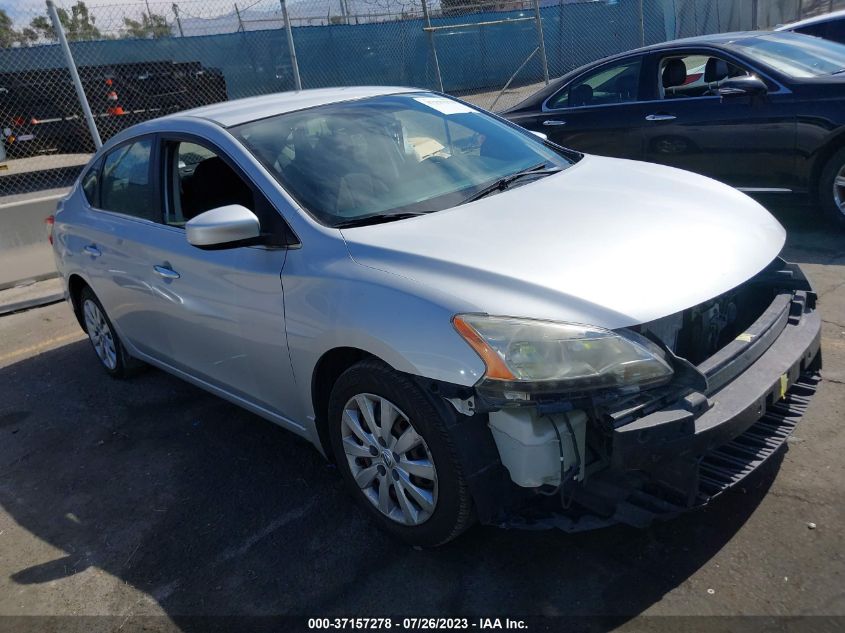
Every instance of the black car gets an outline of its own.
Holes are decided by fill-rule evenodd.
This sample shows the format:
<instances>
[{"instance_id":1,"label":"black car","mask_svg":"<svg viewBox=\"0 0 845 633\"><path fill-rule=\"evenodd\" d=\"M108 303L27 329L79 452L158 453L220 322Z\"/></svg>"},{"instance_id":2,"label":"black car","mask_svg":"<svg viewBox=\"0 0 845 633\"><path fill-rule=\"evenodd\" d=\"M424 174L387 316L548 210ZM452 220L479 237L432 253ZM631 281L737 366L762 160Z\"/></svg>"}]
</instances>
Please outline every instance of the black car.
<instances>
[{"instance_id":1,"label":"black car","mask_svg":"<svg viewBox=\"0 0 845 633\"><path fill-rule=\"evenodd\" d=\"M775 31L790 31L819 37L840 43L845 44L845 10L830 13L823 15L810 18L778 27Z\"/></svg>"},{"instance_id":2,"label":"black car","mask_svg":"<svg viewBox=\"0 0 845 633\"><path fill-rule=\"evenodd\" d=\"M600 60L569 73L504 113L505 117L529 129L545 133L551 141L584 152L660 163L704 174L751 193L808 193L816 197L825 213L845 227L845 45L791 32L748 32L697 37L650 46Z\"/></svg>"}]
</instances>

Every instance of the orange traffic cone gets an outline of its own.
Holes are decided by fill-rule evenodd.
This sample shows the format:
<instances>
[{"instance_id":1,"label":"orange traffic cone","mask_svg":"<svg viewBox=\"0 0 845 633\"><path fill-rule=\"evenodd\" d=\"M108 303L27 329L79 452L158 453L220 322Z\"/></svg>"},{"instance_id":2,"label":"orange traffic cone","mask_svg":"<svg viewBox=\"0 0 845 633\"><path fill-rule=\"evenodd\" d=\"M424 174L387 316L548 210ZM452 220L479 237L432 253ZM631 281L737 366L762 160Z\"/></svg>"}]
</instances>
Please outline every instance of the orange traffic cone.
<instances>
[{"instance_id":1,"label":"orange traffic cone","mask_svg":"<svg viewBox=\"0 0 845 633\"><path fill-rule=\"evenodd\" d=\"M105 80L106 85L109 89L107 93L107 100L109 104L107 108L107 114L112 115L122 115L126 114L122 106L120 105L117 93L113 88L113 80L110 78Z\"/></svg>"}]
</instances>

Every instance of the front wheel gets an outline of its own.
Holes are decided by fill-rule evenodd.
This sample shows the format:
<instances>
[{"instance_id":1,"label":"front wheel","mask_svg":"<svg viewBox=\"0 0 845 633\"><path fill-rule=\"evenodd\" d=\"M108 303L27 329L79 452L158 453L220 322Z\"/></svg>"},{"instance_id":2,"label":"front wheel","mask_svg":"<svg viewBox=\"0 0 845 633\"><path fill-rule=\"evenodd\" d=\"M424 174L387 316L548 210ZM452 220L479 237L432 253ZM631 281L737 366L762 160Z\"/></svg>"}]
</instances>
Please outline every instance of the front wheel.
<instances>
[{"instance_id":1,"label":"front wheel","mask_svg":"<svg viewBox=\"0 0 845 633\"><path fill-rule=\"evenodd\" d=\"M838 224L841 228L845 228L845 148L842 148L833 155L826 164L821 173L818 193L819 203L826 216Z\"/></svg>"},{"instance_id":2,"label":"front wheel","mask_svg":"<svg viewBox=\"0 0 845 633\"><path fill-rule=\"evenodd\" d=\"M333 453L348 489L363 507L383 528L413 545L436 546L455 538L473 523L473 514L470 496L448 431L445 417L418 386L406 376L377 361L362 361L342 374L333 388L329 405L329 429Z\"/></svg>"}]
</instances>

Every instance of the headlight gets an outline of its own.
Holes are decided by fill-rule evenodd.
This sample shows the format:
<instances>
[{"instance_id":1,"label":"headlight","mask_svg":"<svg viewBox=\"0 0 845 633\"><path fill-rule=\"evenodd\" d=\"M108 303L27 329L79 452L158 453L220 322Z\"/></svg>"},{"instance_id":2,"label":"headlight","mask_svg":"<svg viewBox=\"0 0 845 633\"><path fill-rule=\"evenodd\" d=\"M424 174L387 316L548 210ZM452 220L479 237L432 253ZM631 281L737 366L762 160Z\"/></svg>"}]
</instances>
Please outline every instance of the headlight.
<instances>
[{"instance_id":1,"label":"headlight","mask_svg":"<svg viewBox=\"0 0 845 633\"><path fill-rule=\"evenodd\" d=\"M457 315L453 320L456 330L482 358L487 368L486 379L511 384L518 389L518 383L533 383L544 391L566 392L630 386L650 386L664 383L671 379L673 371L660 348L649 340L633 333L619 334L615 332L591 326L507 317L475 315Z\"/></svg>"}]
</instances>

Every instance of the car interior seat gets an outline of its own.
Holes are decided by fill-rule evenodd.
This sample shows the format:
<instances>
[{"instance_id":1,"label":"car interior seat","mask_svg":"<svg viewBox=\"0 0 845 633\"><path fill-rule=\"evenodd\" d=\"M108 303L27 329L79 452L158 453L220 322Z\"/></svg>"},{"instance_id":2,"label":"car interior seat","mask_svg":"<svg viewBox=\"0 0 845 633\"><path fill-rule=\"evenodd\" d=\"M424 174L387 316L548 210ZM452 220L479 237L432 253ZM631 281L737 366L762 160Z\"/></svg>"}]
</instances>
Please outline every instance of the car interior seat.
<instances>
[{"instance_id":1,"label":"car interior seat","mask_svg":"<svg viewBox=\"0 0 845 633\"><path fill-rule=\"evenodd\" d=\"M587 84L581 84L572 88L570 95L570 101L569 106L572 107L591 105L593 98L593 88Z\"/></svg>"},{"instance_id":2,"label":"car interior seat","mask_svg":"<svg viewBox=\"0 0 845 633\"><path fill-rule=\"evenodd\" d=\"M638 95L639 77L635 74L624 73L617 79L615 89L619 96L619 101L622 102L628 101L636 99Z\"/></svg>"},{"instance_id":3,"label":"car interior seat","mask_svg":"<svg viewBox=\"0 0 845 633\"><path fill-rule=\"evenodd\" d=\"M188 220L203 212L222 206L233 204L239 204L249 209L253 207L253 197L249 186L221 158L214 156L201 161L195 169L190 179L185 181L182 211L183 217Z\"/></svg>"},{"instance_id":4,"label":"car interior seat","mask_svg":"<svg viewBox=\"0 0 845 633\"><path fill-rule=\"evenodd\" d=\"M686 82L687 76L687 68L682 58L674 58L667 61L662 72L662 88L666 97L671 98L677 95L671 89L682 85Z\"/></svg>"},{"instance_id":5,"label":"car interior seat","mask_svg":"<svg viewBox=\"0 0 845 633\"><path fill-rule=\"evenodd\" d=\"M721 81L729 76L729 69L727 61L712 57L708 59L705 66L704 81L708 84Z\"/></svg>"}]
</instances>

